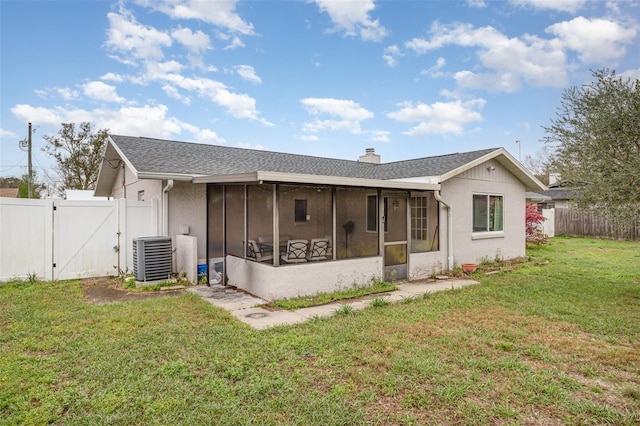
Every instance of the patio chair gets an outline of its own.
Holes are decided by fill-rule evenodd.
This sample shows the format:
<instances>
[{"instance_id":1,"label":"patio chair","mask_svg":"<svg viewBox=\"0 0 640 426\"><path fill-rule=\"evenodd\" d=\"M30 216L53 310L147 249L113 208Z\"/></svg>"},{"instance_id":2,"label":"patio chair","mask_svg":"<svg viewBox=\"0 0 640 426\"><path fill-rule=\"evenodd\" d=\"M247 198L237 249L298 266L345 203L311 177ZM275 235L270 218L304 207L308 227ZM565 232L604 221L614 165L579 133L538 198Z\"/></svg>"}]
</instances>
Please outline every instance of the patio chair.
<instances>
[{"instance_id":1,"label":"patio chair","mask_svg":"<svg viewBox=\"0 0 640 426\"><path fill-rule=\"evenodd\" d=\"M269 261L274 260L272 255L263 254L255 240L249 240L247 247L247 257L253 260L260 262Z\"/></svg>"},{"instance_id":2,"label":"patio chair","mask_svg":"<svg viewBox=\"0 0 640 426\"><path fill-rule=\"evenodd\" d=\"M303 240L295 239L293 240L288 240L287 245L287 250L285 254L281 256L282 261L286 263L298 263L307 262L307 248L308 240Z\"/></svg>"},{"instance_id":3,"label":"patio chair","mask_svg":"<svg viewBox=\"0 0 640 426\"><path fill-rule=\"evenodd\" d=\"M272 255L273 253L273 240L271 236L258 236L258 239L259 247L262 253L266 255Z\"/></svg>"},{"instance_id":4,"label":"patio chair","mask_svg":"<svg viewBox=\"0 0 640 426\"><path fill-rule=\"evenodd\" d=\"M309 251L307 259L310 261L318 261L327 259L327 254L329 247L329 240L325 238L319 238L315 239L312 239L310 245Z\"/></svg>"}]
</instances>

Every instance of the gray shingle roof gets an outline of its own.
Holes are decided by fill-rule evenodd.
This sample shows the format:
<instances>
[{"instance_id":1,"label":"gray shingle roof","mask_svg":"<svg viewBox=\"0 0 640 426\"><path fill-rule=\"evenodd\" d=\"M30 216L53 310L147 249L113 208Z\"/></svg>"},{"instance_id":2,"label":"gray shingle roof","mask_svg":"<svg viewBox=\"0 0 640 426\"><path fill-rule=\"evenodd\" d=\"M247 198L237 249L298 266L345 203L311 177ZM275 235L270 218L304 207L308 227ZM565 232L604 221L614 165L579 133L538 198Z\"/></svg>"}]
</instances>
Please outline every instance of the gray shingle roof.
<instances>
[{"instance_id":1,"label":"gray shingle roof","mask_svg":"<svg viewBox=\"0 0 640 426\"><path fill-rule=\"evenodd\" d=\"M111 139L127 158L138 172L198 175L215 175L238 174L262 171L373 179L397 179L424 176L438 176L462 166L495 150L497 148L379 164L294 154L193 143L138 137L111 135Z\"/></svg>"}]
</instances>

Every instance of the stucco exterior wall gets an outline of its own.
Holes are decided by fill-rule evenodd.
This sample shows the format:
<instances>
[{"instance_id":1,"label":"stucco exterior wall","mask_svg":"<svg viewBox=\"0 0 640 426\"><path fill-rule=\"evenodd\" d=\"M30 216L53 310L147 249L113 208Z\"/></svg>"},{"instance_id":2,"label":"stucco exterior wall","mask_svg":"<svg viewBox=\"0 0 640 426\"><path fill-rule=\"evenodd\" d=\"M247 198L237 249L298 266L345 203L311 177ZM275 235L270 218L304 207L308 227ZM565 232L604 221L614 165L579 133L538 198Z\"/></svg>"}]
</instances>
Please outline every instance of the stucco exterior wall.
<instances>
[{"instance_id":1,"label":"stucco exterior wall","mask_svg":"<svg viewBox=\"0 0 640 426\"><path fill-rule=\"evenodd\" d=\"M409 253L409 267L408 278L411 280L425 279L438 274L447 269L446 257L446 252L438 251L433 252L413 253Z\"/></svg>"},{"instance_id":2,"label":"stucco exterior wall","mask_svg":"<svg viewBox=\"0 0 640 426\"><path fill-rule=\"evenodd\" d=\"M169 224L169 235L175 240L175 235L180 234L197 237L197 254L199 259L206 259L207 256L206 245L207 240L206 235L206 215L207 213L206 184L193 184L189 182L174 181L174 187L168 194ZM183 233L184 228L188 226L188 233Z\"/></svg>"},{"instance_id":3,"label":"stucco exterior wall","mask_svg":"<svg viewBox=\"0 0 640 426\"><path fill-rule=\"evenodd\" d=\"M276 267L227 255L226 260L228 283L269 301L276 299L289 298L316 294L320 292L331 292L351 287L370 283L371 279L382 275L383 262L382 257L373 257L326 262L309 263Z\"/></svg>"},{"instance_id":4,"label":"stucco exterior wall","mask_svg":"<svg viewBox=\"0 0 640 426\"><path fill-rule=\"evenodd\" d=\"M525 256L525 188L523 183L496 161L490 160L453 178L442 183L441 192L443 198L453 206L453 254L455 263L480 262L484 258L493 259L497 257L508 259ZM481 194L502 195L504 199L504 231L492 233L473 233L473 194ZM446 208L441 213L441 232L442 252L447 253L446 240Z\"/></svg>"},{"instance_id":5,"label":"stucco exterior wall","mask_svg":"<svg viewBox=\"0 0 640 426\"><path fill-rule=\"evenodd\" d=\"M162 181L158 180L138 179L133 171L127 167L121 167L112 187L111 196L116 199L124 199L136 201L142 196L141 201L157 200L157 218L158 228L155 235L161 235L162 231Z\"/></svg>"}]
</instances>

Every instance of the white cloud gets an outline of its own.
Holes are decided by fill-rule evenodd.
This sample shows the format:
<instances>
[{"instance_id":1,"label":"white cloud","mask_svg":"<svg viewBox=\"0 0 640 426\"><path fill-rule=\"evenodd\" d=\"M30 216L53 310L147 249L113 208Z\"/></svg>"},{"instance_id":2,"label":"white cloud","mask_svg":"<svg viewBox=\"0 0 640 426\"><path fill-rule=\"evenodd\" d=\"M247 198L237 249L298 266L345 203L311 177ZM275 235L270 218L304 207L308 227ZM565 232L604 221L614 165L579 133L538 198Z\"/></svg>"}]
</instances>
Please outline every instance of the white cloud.
<instances>
[{"instance_id":1,"label":"white cloud","mask_svg":"<svg viewBox=\"0 0 640 426\"><path fill-rule=\"evenodd\" d=\"M467 5L470 7L480 8L484 8L488 6L484 0L467 0Z\"/></svg>"},{"instance_id":2,"label":"white cloud","mask_svg":"<svg viewBox=\"0 0 640 426\"><path fill-rule=\"evenodd\" d=\"M456 80L465 87L493 90L514 91L521 87L523 81L532 86L565 86L567 81L566 68L566 58L560 41L556 39L548 40L526 34L521 38L509 38L491 26L476 28L469 24L456 23L451 25L441 25L437 22L432 25L430 39L415 38L405 43L405 47L421 54L450 45L477 48L480 61L489 72L478 73L469 71L461 71L456 74Z\"/></svg>"},{"instance_id":3,"label":"white cloud","mask_svg":"<svg viewBox=\"0 0 640 426\"><path fill-rule=\"evenodd\" d=\"M396 45L391 45L384 49L383 59L387 65L392 68L396 67L398 62L396 58L403 56L398 46Z\"/></svg>"},{"instance_id":4,"label":"white cloud","mask_svg":"<svg viewBox=\"0 0 640 426\"><path fill-rule=\"evenodd\" d=\"M233 37L232 42L223 48L223 50L231 50L243 47L246 45L244 43L239 37L235 36L237 37Z\"/></svg>"},{"instance_id":5,"label":"white cloud","mask_svg":"<svg viewBox=\"0 0 640 426\"><path fill-rule=\"evenodd\" d=\"M303 134L305 135L301 135L300 138L301 140L311 142L315 142L319 141L319 137L313 134Z\"/></svg>"},{"instance_id":6,"label":"white cloud","mask_svg":"<svg viewBox=\"0 0 640 426\"><path fill-rule=\"evenodd\" d=\"M10 109L18 119L31 120L42 125L58 126L63 122L73 122L77 123L85 121L93 123L97 128L108 129L115 134L144 135L143 136L171 139L184 132L189 132L197 136L200 130L194 126L167 115L168 109L166 105L148 105L140 107L127 106L116 109L108 109L100 108L92 110L76 109L67 109L57 106L52 108L36 107L30 105L20 104Z\"/></svg>"},{"instance_id":7,"label":"white cloud","mask_svg":"<svg viewBox=\"0 0 640 426\"><path fill-rule=\"evenodd\" d=\"M101 81L92 81L87 83L82 86L84 94L89 97L93 99L109 102L113 102L122 103L126 99L120 96L116 92L116 88Z\"/></svg>"},{"instance_id":8,"label":"white cloud","mask_svg":"<svg viewBox=\"0 0 640 426\"><path fill-rule=\"evenodd\" d=\"M178 28L171 31L171 36L181 44L185 46L189 51L197 54L211 48L210 39L206 34L199 30L194 33L188 28Z\"/></svg>"},{"instance_id":9,"label":"white cloud","mask_svg":"<svg viewBox=\"0 0 640 426\"><path fill-rule=\"evenodd\" d=\"M428 134L446 134L460 135L464 132L465 126L469 123L482 121L483 117L478 110L483 108L485 101L484 99L475 99L467 101L437 102L430 105L422 103L405 102L398 105L401 107L398 111L387 114L388 117L399 122L408 123L419 123L404 133L410 136L416 137Z\"/></svg>"},{"instance_id":10,"label":"white cloud","mask_svg":"<svg viewBox=\"0 0 640 426\"><path fill-rule=\"evenodd\" d=\"M529 7L542 10L553 10L565 12L574 13L584 5L588 0L511 0L510 2L516 6Z\"/></svg>"},{"instance_id":11,"label":"white cloud","mask_svg":"<svg viewBox=\"0 0 640 426\"><path fill-rule=\"evenodd\" d=\"M633 69L627 70L621 73L620 72L620 76L624 82L628 79L632 81L639 80L640 80L640 68L636 68L638 69Z\"/></svg>"},{"instance_id":12,"label":"white cloud","mask_svg":"<svg viewBox=\"0 0 640 426\"><path fill-rule=\"evenodd\" d=\"M389 137L390 133L389 131L375 130L371 132L371 140L375 142L389 143L391 141Z\"/></svg>"},{"instance_id":13,"label":"white cloud","mask_svg":"<svg viewBox=\"0 0 640 426\"><path fill-rule=\"evenodd\" d=\"M435 65L427 69L421 71L420 74L429 76L432 78L438 78L444 75L444 74L441 70L446 64L446 59L440 56L437 60Z\"/></svg>"},{"instance_id":14,"label":"white cloud","mask_svg":"<svg viewBox=\"0 0 640 426\"><path fill-rule=\"evenodd\" d=\"M632 45L638 31L633 28L626 28L618 22L600 18L588 19L580 16L568 21L560 22L546 28L546 32L558 36L562 45L577 52L582 62L587 63L601 63L622 57L627 53L624 45Z\"/></svg>"},{"instance_id":15,"label":"white cloud","mask_svg":"<svg viewBox=\"0 0 640 426\"><path fill-rule=\"evenodd\" d=\"M59 107L55 108L35 107L25 104L18 104L11 108L11 110L15 117L22 120L34 122L42 124L47 124L60 125L61 122L64 122L65 110Z\"/></svg>"},{"instance_id":16,"label":"white cloud","mask_svg":"<svg viewBox=\"0 0 640 426\"><path fill-rule=\"evenodd\" d=\"M179 101L186 105L190 105L191 103L191 99L187 96L181 95L175 87L168 84L166 84L162 86L162 90L171 98Z\"/></svg>"},{"instance_id":17,"label":"white cloud","mask_svg":"<svg viewBox=\"0 0 640 426\"><path fill-rule=\"evenodd\" d=\"M77 99L79 95L78 91L69 88L57 87L52 88L42 89L35 89L34 92L39 96L46 99L52 94L60 96L63 100L67 101Z\"/></svg>"},{"instance_id":18,"label":"white cloud","mask_svg":"<svg viewBox=\"0 0 640 426\"><path fill-rule=\"evenodd\" d=\"M137 3L142 5L164 13L174 19L194 19L209 23L225 29L225 30L244 35L254 35L253 25L244 21L235 11L237 0L218 0L214 1L192 0L137 0Z\"/></svg>"},{"instance_id":19,"label":"white cloud","mask_svg":"<svg viewBox=\"0 0 640 426\"><path fill-rule=\"evenodd\" d=\"M108 72L100 77L101 80L114 82L116 83L120 83L124 81L124 77L119 74Z\"/></svg>"},{"instance_id":20,"label":"white cloud","mask_svg":"<svg viewBox=\"0 0 640 426\"><path fill-rule=\"evenodd\" d=\"M250 82L254 84L261 84L262 82L261 78L256 74L255 70L252 66L246 65L239 65L235 67L236 71L241 78Z\"/></svg>"},{"instance_id":21,"label":"white cloud","mask_svg":"<svg viewBox=\"0 0 640 426\"><path fill-rule=\"evenodd\" d=\"M353 101L328 98L305 98L300 101L304 108L313 116L327 115L334 118L323 120L317 119L313 122L303 124L303 130L307 133L316 133L324 130L335 131L346 131L353 134L357 134L362 132L360 125L361 121L368 119L373 118L374 114Z\"/></svg>"},{"instance_id":22,"label":"white cloud","mask_svg":"<svg viewBox=\"0 0 640 426\"><path fill-rule=\"evenodd\" d=\"M171 46L172 40L168 34L152 27L139 24L132 15L122 10L126 15L114 13L108 13L109 27L107 34L107 46L117 52L126 55L125 57L117 57L116 59L126 63L135 63L137 59L148 60L159 60L163 58L163 47Z\"/></svg>"},{"instance_id":23,"label":"white cloud","mask_svg":"<svg viewBox=\"0 0 640 426\"><path fill-rule=\"evenodd\" d=\"M358 34L364 41L379 41L388 35L387 29L380 24L378 20L372 20L369 15L375 8L374 0L352 1L316 0L315 1L321 11L327 13L335 26L334 31L343 31L350 36L354 36Z\"/></svg>"},{"instance_id":24,"label":"white cloud","mask_svg":"<svg viewBox=\"0 0 640 426\"><path fill-rule=\"evenodd\" d=\"M220 137L213 131L209 129L202 129L196 132L195 139L196 141L202 143L222 143L220 144L226 143L225 139Z\"/></svg>"},{"instance_id":25,"label":"white cloud","mask_svg":"<svg viewBox=\"0 0 640 426\"><path fill-rule=\"evenodd\" d=\"M0 138L17 138L17 135L14 133L10 131L0 128Z\"/></svg>"}]
</instances>

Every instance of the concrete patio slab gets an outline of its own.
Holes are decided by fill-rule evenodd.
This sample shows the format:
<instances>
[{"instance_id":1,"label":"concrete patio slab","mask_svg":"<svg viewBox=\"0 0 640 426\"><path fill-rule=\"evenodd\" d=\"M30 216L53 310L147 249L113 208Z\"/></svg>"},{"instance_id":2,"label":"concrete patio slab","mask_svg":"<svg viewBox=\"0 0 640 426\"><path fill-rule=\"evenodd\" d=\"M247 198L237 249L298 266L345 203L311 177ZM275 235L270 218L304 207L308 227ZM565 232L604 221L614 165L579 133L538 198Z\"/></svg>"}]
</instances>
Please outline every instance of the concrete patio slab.
<instances>
[{"instance_id":1,"label":"concrete patio slab","mask_svg":"<svg viewBox=\"0 0 640 426\"><path fill-rule=\"evenodd\" d=\"M218 285L191 287L188 291L201 296L211 304L229 311L234 317L256 329L262 330L279 325L295 324L307 321L315 317L327 318L333 316L343 305L348 305L355 311L370 307L372 299L381 298L391 303L397 303L409 298L417 297L423 294L462 288L471 285L478 284L478 282L470 279L451 279L447 280L411 282L397 284L398 290L386 293L366 296L356 300L335 302L323 305L304 308L293 311L267 309L263 307L268 302L239 290Z\"/></svg>"}]
</instances>

